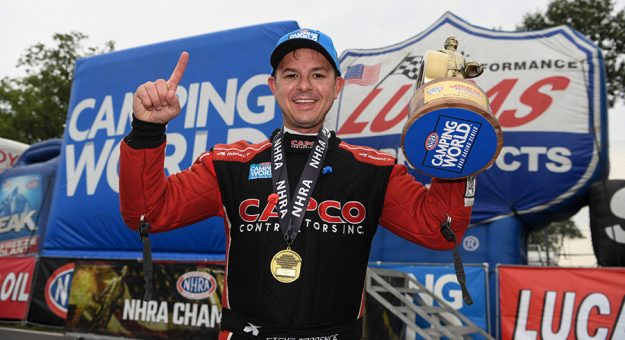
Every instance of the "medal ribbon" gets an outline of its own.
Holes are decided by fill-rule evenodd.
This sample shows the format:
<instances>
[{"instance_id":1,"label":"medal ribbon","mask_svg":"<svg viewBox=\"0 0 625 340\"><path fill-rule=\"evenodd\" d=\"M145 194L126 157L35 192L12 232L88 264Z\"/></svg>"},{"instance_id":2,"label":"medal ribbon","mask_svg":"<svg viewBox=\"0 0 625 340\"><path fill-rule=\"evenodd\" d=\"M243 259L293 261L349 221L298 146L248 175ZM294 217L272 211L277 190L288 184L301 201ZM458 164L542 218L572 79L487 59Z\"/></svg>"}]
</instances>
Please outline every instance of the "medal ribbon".
<instances>
[{"instance_id":1,"label":"medal ribbon","mask_svg":"<svg viewBox=\"0 0 625 340\"><path fill-rule=\"evenodd\" d=\"M323 127L319 132L312 148L305 166L300 177L298 184L294 193L294 198L291 202L286 163L286 156L283 144L283 129L277 132L272 141L271 157L272 161L272 183L274 192L278 195L277 209L279 216L279 224L288 246L290 247L297 235L302 223L307 206L313 191L327 153L330 132Z\"/></svg>"}]
</instances>

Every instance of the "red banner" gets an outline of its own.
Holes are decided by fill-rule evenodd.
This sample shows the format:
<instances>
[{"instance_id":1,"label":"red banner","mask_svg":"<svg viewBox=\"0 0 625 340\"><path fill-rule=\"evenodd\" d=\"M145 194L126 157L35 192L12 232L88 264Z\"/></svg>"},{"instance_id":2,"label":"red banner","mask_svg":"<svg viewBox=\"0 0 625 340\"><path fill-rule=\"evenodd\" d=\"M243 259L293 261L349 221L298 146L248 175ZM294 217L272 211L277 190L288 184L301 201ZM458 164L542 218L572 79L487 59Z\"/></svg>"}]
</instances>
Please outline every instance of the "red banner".
<instances>
[{"instance_id":1,"label":"red banner","mask_svg":"<svg viewBox=\"0 0 625 340\"><path fill-rule=\"evenodd\" d=\"M25 320L31 293L31 285L35 264L35 258L31 257L9 258L3 258L0 262L0 319L12 319Z\"/></svg>"},{"instance_id":2,"label":"red banner","mask_svg":"<svg viewBox=\"0 0 625 340\"><path fill-rule=\"evenodd\" d=\"M520 267L500 266L499 272L501 339L625 339L625 269L606 269Z\"/></svg>"}]
</instances>

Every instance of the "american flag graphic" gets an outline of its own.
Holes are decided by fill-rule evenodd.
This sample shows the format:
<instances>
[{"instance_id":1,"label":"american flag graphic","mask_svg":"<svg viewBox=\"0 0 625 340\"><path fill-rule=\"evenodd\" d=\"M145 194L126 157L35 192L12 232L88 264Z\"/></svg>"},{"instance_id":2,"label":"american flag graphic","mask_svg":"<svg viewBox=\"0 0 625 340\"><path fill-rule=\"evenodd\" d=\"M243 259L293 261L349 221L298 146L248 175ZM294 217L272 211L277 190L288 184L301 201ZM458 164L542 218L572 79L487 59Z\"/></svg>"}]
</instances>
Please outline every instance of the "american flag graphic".
<instances>
[{"instance_id":1,"label":"american flag graphic","mask_svg":"<svg viewBox=\"0 0 625 340\"><path fill-rule=\"evenodd\" d=\"M348 84L355 84L363 86L368 86L374 84L378 81L380 72L381 64L372 65L356 64L348 67L344 77L346 86Z\"/></svg>"}]
</instances>

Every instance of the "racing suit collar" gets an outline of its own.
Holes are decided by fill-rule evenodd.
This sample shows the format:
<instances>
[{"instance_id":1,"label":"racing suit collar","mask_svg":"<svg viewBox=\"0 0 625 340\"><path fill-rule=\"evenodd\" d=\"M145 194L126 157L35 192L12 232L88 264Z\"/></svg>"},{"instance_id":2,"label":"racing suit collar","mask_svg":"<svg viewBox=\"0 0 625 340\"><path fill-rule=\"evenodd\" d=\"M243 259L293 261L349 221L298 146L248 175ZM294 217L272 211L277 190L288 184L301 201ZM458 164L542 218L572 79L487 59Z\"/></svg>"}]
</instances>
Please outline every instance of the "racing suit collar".
<instances>
[{"instance_id":1,"label":"racing suit collar","mask_svg":"<svg viewBox=\"0 0 625 340\"><path fill-rule=\"evenodd\" d=\"M317 132L311 133L302 133L298 132L286 127L287 126L283 126L283 131L292 135L296 135L311 136L317 136L318 133Z\"/></svg>"},{"instance_id":2,"label":"racing suit collar","mask_svg":"<svg viewBox=\"0 0 625 340\"><path fill-rule=\"evenodd\" d=\"M328 152L332 152L334 150L338 149L338 147L341 141L341 139L337 137L335 131L330 130L329 147ZM269 139L269 141L273 140L273 138L277 132L281 130L279 129L275 129L272 133ZM287 129L285 129L285 135L289 134L294 135L302 135L296 132L292 134L291 132L287 132Z\"/></svg>"}]
</instances>

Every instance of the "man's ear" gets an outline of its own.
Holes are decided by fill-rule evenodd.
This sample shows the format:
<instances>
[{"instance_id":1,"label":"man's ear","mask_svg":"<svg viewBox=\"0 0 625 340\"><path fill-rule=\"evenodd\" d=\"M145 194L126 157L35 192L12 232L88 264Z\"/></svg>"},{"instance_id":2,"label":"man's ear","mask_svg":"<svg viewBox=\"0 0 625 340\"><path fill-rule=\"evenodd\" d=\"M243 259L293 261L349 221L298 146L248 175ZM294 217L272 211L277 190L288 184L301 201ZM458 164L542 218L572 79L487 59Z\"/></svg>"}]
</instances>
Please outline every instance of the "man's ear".
<instances>
[{"instance_id":1,"label":"man's ear","mask_svg":"<svg viewBox=\"0 0 625 340\"><path fill-rule=\"evenodd\" d=\"M342 90L344 86L345 82L344 78L343 78L339 76L339 77L336 78L335 90L335 94L334 99L337 99Z\"/></svg>"},{"instance_id":2,"label":"man's ear","mask_svg":"<svg viewBox=\"0 0 625 340\"><path fill-rule=\"evenodd\" d=\"M271 90L273 95L275 95L277 91L276 92L277 88L276 79L274 76L270 76L268 79L268 85L270 89Z\"/></svg>"}]
</instances>

